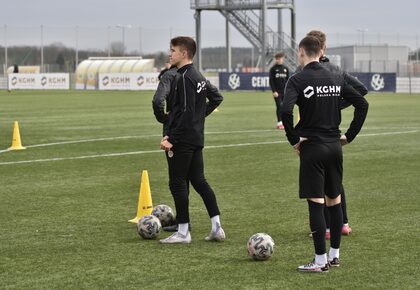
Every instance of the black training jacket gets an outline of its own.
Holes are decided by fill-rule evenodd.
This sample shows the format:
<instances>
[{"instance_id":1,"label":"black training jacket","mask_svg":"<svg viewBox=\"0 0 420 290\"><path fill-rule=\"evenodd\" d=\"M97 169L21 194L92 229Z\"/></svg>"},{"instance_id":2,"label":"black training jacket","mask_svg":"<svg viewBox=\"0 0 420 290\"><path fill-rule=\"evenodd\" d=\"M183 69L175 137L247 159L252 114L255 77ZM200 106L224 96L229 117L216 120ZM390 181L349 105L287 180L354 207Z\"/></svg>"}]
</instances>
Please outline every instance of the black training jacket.
<instances>
[{"instance_id":1,"label":"black training jacket","mask_svg":"<svg viewBox=\"0 0 420 290\"><path fill-rule=\"evenodd\" d=\"M282 110L282 118L287 137L291 145L298 143L300 137L306 137L310 140L325 142L331 142L339 140L340 136L339 126L341 122L341 99L343 98L355 107L354 116L349 128L345 134L348 142L352 141L360 131L366 117L368 109L368 103L363 96L352 87L344 78L342 73L334 73L330 71L323 65L318 62L311 62L304 67L302 71L291 76L286 85ZM299 108L300 119L295 128L293 126L293 108L296 103Z\"/></svg>"},{"instance_id":2,"label":"black training jacket","mask_svg":"<svg viewBox=\"0 0 420 290\"><path fill-rule=\"evenodd\" d=\"M177 67L172 67L172 68L162 71L159 77L159 83L156 91L153 97L152 103L153 111L157 121L161 123L166 123L168 118L167 112L171 110L168 106L165 113L165 104L171 92L171 85L177 74Z\"/></svg>"},{"instance_id":3,"label":"black training jacket","mask_svg":"<svg viewBox=\"0 0 420 290\"><path fill-rule=\"evenodd\" d=\"M269 74L269 84L272 91L273 92L277 92L283 94L284 89L287 81L289 77L289 69L285 66L276 64L270 69Z\"/></svg>"},{"instance_id":4,"label":"black training jacket","mask_svg":"<svg viewBox=\"0 0 420 290\"><path fill-rule=\"evenodd\" d=\"M191 63L178 69L178 75L175 85L174 92L170 97L170 102L171 110L169 114L169 120L167 134L169 138L169 142L173 144L182 143L186 143L199 146L204 146L204 127L205 117L211 113L223 101L223 97L219 92L216 87L210 84L195 68Z\"/></svg>"},{"instance_id":5,"label":"black training jacket","mask_svg":"<svg viewBox=\"0 0 420 290\"><path fill-rule=\"evenodd\" d=\"M358 80L358 79L346 72L341 70L337 65L331 63L329 59L326 56L322 56L319 60L320 63L327 68L330 72L335 73L342 74L342 75L346 82L350 85L358 92L363 96L365 96L368 92L368 90L363 83ZM341 99L341 109L344 109L350 106L351 104L344 99ZM301 71L302 67L299 66L295 72L296 73Z\"/></svg>"}]
</instances>

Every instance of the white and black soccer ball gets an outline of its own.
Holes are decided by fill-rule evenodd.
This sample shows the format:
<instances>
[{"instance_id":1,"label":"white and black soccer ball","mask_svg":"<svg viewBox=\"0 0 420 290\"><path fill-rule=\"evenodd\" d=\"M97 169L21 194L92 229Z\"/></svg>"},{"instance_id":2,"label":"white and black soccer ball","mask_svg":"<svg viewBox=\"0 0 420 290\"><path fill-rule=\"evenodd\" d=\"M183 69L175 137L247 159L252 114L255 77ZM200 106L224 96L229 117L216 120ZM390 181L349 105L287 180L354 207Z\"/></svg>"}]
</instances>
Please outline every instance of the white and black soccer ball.
<instances>
[{"instance_id":1,"label":"white and black soccer ball","mask_svg":"<svg viewBox=\"0 0 420 290\"><path fill-rule=\"evenodd\" d=\"M248 254L252 259L257 260L267 260L273 255L274 251L275 244L273 239L268 234L262 233L256 233L249 238L247 245Z\"/></svg>"},{"instance_id":2,"label":"white and black soccer ball","mask_svg":"<svg viewBox=\"0 0 420 290\"><path fill-rule=\"evenodd\" d=\"M138 233L142 238L147 239L154 239L158 236L160 232L162 227L160 222L158 218L153 215L145 215L138 221L137 225L137 229Z\"/></svg>"},{"instance_id":3,"label":"white and black soccer ball","mask_svg":"<svg viewBox=\"0 0 420 290\"><path fill-rule=\"evenodd\" d=\"M175 220L175 217L173 211L169 206L162 204L155 206L152 212L152 215L156 216L160 221L163 228L164 227L169 226L174 224Z\"/></svg>"}]
</instances>

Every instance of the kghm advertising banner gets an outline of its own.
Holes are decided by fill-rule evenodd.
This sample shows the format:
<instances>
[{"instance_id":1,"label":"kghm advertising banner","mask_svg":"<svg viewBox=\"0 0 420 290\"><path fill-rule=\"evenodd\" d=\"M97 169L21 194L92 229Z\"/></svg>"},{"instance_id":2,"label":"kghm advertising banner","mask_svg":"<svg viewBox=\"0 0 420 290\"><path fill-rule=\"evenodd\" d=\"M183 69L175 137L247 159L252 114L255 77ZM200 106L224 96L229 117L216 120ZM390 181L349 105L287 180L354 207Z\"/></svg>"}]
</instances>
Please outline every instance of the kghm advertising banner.
<instances>
[{"instance_id":1,"label":"kghm advertising banner","mask_svg":"<svg viewBox=\"0 0 420 290\"><path fill-rule=\"evenodd\" d=\"M70 87L70 81L69 74L63 73L53 73L31 74L26 74L17 73L13 74L8 74L8 90L21 89L49 89L68 90Z\"/></svg>"},{"instance_id":2,"label":"kghm advertising banner","mask_svg":"<svg viewBox=\"0 0 420 290\"><path fill-rule=\"evenodd\" d=\"M270 90L269 81L269 74L261 72L259 73L219 73L219 88L222 90Z\"/></svg>"},{"instance_id":3,"label":"kghm advertising banner","mask_svg":"<svg viewBox=\"0 0 420 290\"><path fill-rule=\"evenodd\" d=\"M159 81L158 78L158 73L105 73L101 74L98 74L98 86L99 90L156 90Z\"/></svg>"},{"instance_id":4,"label":"kghm advertising banner","mask_svg":"<svg viewBox=\"0 0 420 290\"><path fill-rule=\"evenodd\" d=\"M361 81L368 89L369 91L378 92L396 92L396 73L350 73L355 77Z\"/></svg>"}]
</instances>

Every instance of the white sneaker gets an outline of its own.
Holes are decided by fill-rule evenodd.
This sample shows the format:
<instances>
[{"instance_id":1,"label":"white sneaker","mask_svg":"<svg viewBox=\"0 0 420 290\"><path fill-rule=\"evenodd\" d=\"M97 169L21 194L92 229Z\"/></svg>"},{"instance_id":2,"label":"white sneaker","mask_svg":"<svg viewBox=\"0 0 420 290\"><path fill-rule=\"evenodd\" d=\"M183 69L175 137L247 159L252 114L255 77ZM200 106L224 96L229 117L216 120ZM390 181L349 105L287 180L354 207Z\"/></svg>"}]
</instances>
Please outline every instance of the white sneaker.
<instances>
[{"instance_id":1,"label":"white sneaker","mask_svg":"<svg viewBox=\"0 0 420 290\"><path fill-rule=\"evenodd\" d=\"M165 244L170 244L181 243L186 244L191 243L191 236L189 232L188 231L187 235L183 235L177 231L170 236L164 239L160 240L160 243Z\"/></svg>"},{"instance_id":2,"label":"white sneaker","mask_svg":"<svg viewBox=\"0 0 420 290\"><path fill-rule=\"evenodd\" d=\"M224 241L225 239L225 233L221 226L218 224L216 231L211 231L207 237L205 237L205 240L208 241Z\"/></svg>"},{"instance_id":3,"label":"white sneaker","mask_svg":"<svg viewBox=\"0 0 420 290\"><path fill-rule=\"evenodd\" d=\"M316 264L314 260L309 263L305 265L302 265L298 267L298 271L303 272L319 272L317 273L328 272L329 270L329 264L322 265Z\"/></svg>"}]
</instances>

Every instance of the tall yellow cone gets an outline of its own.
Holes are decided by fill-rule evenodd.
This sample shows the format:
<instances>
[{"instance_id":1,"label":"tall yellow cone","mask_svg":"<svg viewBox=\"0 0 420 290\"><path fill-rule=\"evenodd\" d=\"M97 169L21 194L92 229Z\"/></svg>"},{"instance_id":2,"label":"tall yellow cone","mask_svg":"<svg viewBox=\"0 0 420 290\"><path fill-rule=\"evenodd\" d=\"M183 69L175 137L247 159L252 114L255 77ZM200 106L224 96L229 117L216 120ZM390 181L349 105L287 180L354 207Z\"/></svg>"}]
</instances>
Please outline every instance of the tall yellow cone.
<instances>
[{"instance_id":1,"label":"tall yellow cone","mask_svg":"<svg viewBox=\"0 0 420 290\"><path fill-rule=\"evenodd\" d=\"M12 143L11 147L8 148L8 150L21 150L26 149L26 148L22 146L20 134L19 128L18 121L15 121L14 124L13 136Z\"/></svg>"},{"instance_id":2,"label":"tall yellow cone","mask_svg":"<svg viewBox=\"0 0 420 290\"><path fill-rule=\"evenodd\" d=\"M153 207L150 186L149 181L148 174L147 170L143 170L141 180L140 190L139 195L137 213L136 217L130 220L129 221L129 222L137 224L138 220L142 218L143 216L148 215L152 213Z\"/></svg>"}]
</instances>

